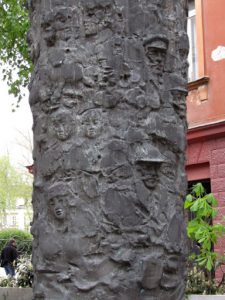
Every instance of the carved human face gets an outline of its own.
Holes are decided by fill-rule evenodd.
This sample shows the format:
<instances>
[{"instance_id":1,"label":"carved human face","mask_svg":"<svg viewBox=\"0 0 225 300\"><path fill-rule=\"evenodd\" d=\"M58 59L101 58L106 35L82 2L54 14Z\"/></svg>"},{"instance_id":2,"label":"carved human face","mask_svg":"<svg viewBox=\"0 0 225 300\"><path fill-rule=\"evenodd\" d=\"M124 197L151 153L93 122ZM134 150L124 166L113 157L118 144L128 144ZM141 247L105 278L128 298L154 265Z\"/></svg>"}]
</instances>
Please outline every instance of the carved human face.
<instances>
[{"instance_id":1,"label":"carved human face","mask_svg":"<svg viewBox=\"0 0 225 300\"><path fill-rule=\"evenodd\" d=\"M154 163L149 163L143 162L138 164L137 170L141 173L141 178L144 184L147 188L152 190L153 189L155 188L157 184L159 179L158 174L158 168L159 168L158 164Z\"/></svg>"},{"instance_id":2,"label":"carved human face","mask_svg":"<svg viewBox=\"0 0 225 300\"><path fill-rule=\"evenodd\" d=\"M107 27L111 24L111 17L110 19L111 11L111 6L109 2L104 8L105 9L102 9L97 5L96 4L91 7L86 6L86 12L84 16L84 23L83 21L84 27L84 32L86 36L89 36L96 35L98 32Z\"/></svg>"},{"instance_id":3,"label":"carved human face","mask_svg":"<svg viewBox=\"0 0 225 300\"><path fill-rule=\"evenodd\" d=\"M156 257L157 258L152 258L145 262L144 265L145 268L143 276L141 283L144 288L151 290L157 288L158 285L162 275L162 264L160 260Z\"/></svg>"},{"instance_id":4,"label":"carved human face","mask_svg":"<svg viewBox=\"0 0 225 300\"><path fill-rule=\"evenodd\" d=\"M67 108L72 108L76 106L77 106L78 101L77 98L65 97L63 97L62 101L63 105Z\"/></svg>"},{"instance_id":5,"label":"carved human face","mask_svg":"<svg viewBox=\"0 0 225 300\"><path fill-rule=\"evenodd\" d=\"M66 216L66 212L65 199L64 199L61 197L55 197L49 200L49 202L50 210L56 219L60 220L64 220Z\"/></svg>"},{"instance_id":6,"label":"carved human face","mask_svg":"<svg viewBox=\"0 0 225 300\"><path fill-rule=\"evenodd\" d=\"M166 49L162 48L159 48L150 46L146 46L145 52L146 50L146 56L148 57L150 66L154 72L155 73L159 74L163 72L165 60L166 58Z\"/></svg>"},{"instance_id":7,"label":"carved human face","mask_svg":"<svg viewBox=\"0 0 225 300\"><path fill-rule=\"evenodd\" d=\"M179 116L179 117L183 119L186 115L186 103L185 98L187 95L188 94L184 91L178 90L174 90L170 93L172 93L173 99L173 106L175 110Z\"/></svg>"},{"instance_id":8,"label":"carved human face","mask_svg":"<svg viewBox=\"0 0 225 300\"><path fill-rule=\"evenodd\" d=\"M169 289L177 287L177 285L179 281L179 272L178 274L179 268L179 261L177 256L176 255L173 255L169 256L164 266L163 273L163 275L161 279L161 284L164 288Z\"/></svg>"},{"instance_id":9,"label":"carved human face","mask_svg":"<svg viewBox=\"0 0 225 300\"><path fill-rule=\"evenodd\" d=\"M164 68L164 64L166 59L167 49L168 46L166 41L159 37L155 39L148 42L145 46L145 53L147 57L149 60L149 64L151 68L153 73L158 75L158 74L162 73L162 72Z\"/></svg>"},{"instance_id":10,"label":"carved human face","mask_svg":"<svg viewBox=\"0 0 225 300\"><path fill-rule=\"evenodd\" d=\"M101 118L101 113L95 110L91 110L84 114L82 124L84 125L85 135L86 136L90 138L94 138L100 135L102 127Z\"/></svg>"},{"instance_id":11,"label":"carved human face","mask_svg":"<svg viewBox=\"0 0 225 300\"><path fill-rule=\"evenodd\" d=\"M179 56L181 61L185 61L186 60L188 56L189 50L188 48L180 48L179 51Z\"/></svg>"},{"instance_id":12,"label":"carved human face","mask_svg":"<svg viewBox=\"0 0 225 300\"><path fill-rule=\"evenodd\" d=\"M46 42L49 47L50 45L50 47L54 45L56 41L56 33L55 29L53 25L54 21L53 20L53 15L51 13L47 13L49 14L44 15L42 21L41 20L41 25L44 31L43 35Z\"/></svg>"},{"instance_id":13,"label":"carved human face","mask_svg":"<svg viewBox=\"0 0 225 300\"><path fill-rule=\"evenodd\" d=\"M182 32L180 36L179 35L178 44L178 50L180 61L182 62L187 59L189 51L189 41L188 36L186 32Z\"/></svg>"},{"instance_id":14,"label":"carved human face","mask_svg":"<svg viewBox=\"0 0 225 300\"><path fill-rule=\"evenodd\" d=\"M187 59L189 51L189 49L187 48L180 48L179 51L179 58L181 63L181 67L180 69L182 77L186 79L188 75L188 67L189 65Z\"/></svg>"},{"instance_id":15,"label":"carved human face","mask_svg":"<svg viewBox=\"0 0 225 300\"><path fill-rule=\"evenodd\" d=\"M52 125L55 135L58 139L62 141L66 140L71 136L72 132L72 119L70 115L70 114L65 113L61 113L61 114L54 115L52 118Z\"/></svg>"},{"instance_id":16,"label":"carved human face","mask_svg":"<svg viewBox=\"0 0 225 300\"><path fill-rule=\"evenodd\" d=\"M89 36L96 35L98 31L98 20L95 15L94 10L93 11L89 11L86 15L84 21L84 31L86 36Z\"/></svg>"},{"instance_id":17,"label":"carved human face","mask_svg":"<svg viewBox=\"0 0 225 300\"><path fill-rule=\"evenodd\" d=\"M81 93L76 91L72 86L68 85L69 86L65 86L63 90L63 95L61 101L64 107L68 108L72 108L78 105L78 103L82 101L83 99L83 97Z\"/></svg>"}]
</instances>

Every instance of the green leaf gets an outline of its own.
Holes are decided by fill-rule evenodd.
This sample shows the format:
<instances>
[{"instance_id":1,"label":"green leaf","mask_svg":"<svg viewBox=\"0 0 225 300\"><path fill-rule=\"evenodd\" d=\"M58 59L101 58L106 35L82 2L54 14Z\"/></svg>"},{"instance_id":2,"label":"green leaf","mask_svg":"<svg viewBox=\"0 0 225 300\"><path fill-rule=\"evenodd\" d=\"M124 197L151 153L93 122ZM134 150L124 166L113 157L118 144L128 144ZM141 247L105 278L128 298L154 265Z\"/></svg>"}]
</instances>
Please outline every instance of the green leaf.
<instances>
[{"instance_id":1,"label":"green leaf","mask_svg":"<svg viewBox=\"0 0 225 300\"><path fill-rule=\"evenodd\" d=\"M202 266L206 264L207 263L207 259L205 258L200 257L196 259L196 260L200 266Z\"/></svg>"},{"instance_id":2,"label":"green leaf","mask_svg":"<svg viewBox=\"0 0 225 300\"><path fill-rule=\"evenodd\" d=\"M204 187L203 187L202 183L198 183L194 185L192 189L192 192L196 194L197 197L199 197L203 195L205 191Z\"/></svg>"},{"instance_id":3,"label":"green leaf","mask_svg":"<svg viewBox=\"0 0 225 300\"><path fill-rule=\"evenodd\" d=\"M208 271L211 271L213 267L212 261L209 259L207 261L206 267Z\"/></svg>"},{"instance_id":4,"label":"green leaf","mask_svg":"<svg viewBox=\"0 0 225 300\"><path fill-rule=\"evenodd\" d=\"M200 202L197 200L195 200L193 204L190 208L191 211L193 212L197 212L198 211L200 206Z\"/></svg>"},{"instance_id":5,"label":"green leaf","mask_svg":"<svg viewBox=\"0 0 225 300\"><path fill-rule=\"evenodd\" d=\"M212 193L211 193L207 195L207 202L211 204L213 206L217 206L218 204L217 200L216 199Z\"/></svg>"},{"instance_id":6,"label":"green leaf","mask_svg":"<svg viewBox=\"0 0 225 300\"><path fill-rule=\"evenodd\" d=\"M193 200L193 198L191 194L188 194L186 197L184 205L185 210L186 209L192 206Z\"/></svg>"},{"instance_id":7,"label":"green leaf","mask_svg":"<svg viewBox=\"0 0 225 300\"><path fill-rule=\"evenodd\" d=\"M23 93L23 87L27 87L29 81L29 77L31 73L33 67L30 59L28 51L28 47L26 39L27 31L30 26L29 21L28 12L26 9L25 0L0 0L0 63L3 75L3 80L6 81L9 87L9 92L16 96L18 100L22 97Z\"/></svg>"}]
</instances>

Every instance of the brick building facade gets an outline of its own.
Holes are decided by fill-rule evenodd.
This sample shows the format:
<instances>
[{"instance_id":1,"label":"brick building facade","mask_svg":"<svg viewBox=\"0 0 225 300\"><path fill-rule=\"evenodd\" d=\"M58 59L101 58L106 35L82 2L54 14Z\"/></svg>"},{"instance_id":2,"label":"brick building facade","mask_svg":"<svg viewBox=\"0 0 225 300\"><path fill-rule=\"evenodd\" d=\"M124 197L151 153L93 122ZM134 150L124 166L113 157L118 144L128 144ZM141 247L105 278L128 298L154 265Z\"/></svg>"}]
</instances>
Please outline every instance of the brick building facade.
<instances>
[{"instance_id":1,"label":"brick building facade","mask_svg":"<svg viewBox=\"0 0 225 300\"><path fill-rule=\"evenodd\" d=\"M192 64L197 64L189 69L196 72L190 74L188 87L189 93L187 99L188 129L187 141L188 141L186 170L189 182L203 181L208 183L211 190L219 201L219 213L216 220L221 220L225 213L225 30L225 17L224 0L196 0L190 1L189 18L189 30L191 49L189 60ZM215 250L223 253L225 250L225 240L221 240L215 247ZM192 36L194 28L197 37ZM193 51L194 47L197 50Z\"/></svg>"}]
</instances>

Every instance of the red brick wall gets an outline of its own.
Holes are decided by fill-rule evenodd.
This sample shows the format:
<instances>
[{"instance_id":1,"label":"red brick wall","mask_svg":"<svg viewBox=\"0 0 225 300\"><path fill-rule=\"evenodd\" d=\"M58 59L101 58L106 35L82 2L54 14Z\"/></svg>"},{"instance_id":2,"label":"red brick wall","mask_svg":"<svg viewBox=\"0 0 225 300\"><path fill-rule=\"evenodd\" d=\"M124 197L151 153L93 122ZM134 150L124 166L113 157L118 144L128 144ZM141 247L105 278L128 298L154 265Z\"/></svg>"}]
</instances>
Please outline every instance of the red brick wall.
<instances>
[{"instance_id":1,"label":"red brick wall","mask_svg":"<svg viewBox=\"0 0 225 300\"><path fill-rule=\"evenodd\" d=\"M201 172L201 166L205 164L202 163L209 163L209 171L211 183L211 190L214 195L217 199L219 204L218 207L218 214L216 218L215 217L215 222L220 222L223 220L223 216L225 216L225 137L221 138L205 141L192 143L188 145L187 154L187 175L190 180L192 177L191 170L199 167L198 176L200 177L194 179L197 180L205 179L205 174ZM215 247L215 251L216 251L222 254L225 252L225 238L219 241ZM216 275L218 279L222 277L222 270L218 269ZM194 166L194 168L190 167ZM225 267L224 270L225 273Z\"/></svg>"}]
</instances>

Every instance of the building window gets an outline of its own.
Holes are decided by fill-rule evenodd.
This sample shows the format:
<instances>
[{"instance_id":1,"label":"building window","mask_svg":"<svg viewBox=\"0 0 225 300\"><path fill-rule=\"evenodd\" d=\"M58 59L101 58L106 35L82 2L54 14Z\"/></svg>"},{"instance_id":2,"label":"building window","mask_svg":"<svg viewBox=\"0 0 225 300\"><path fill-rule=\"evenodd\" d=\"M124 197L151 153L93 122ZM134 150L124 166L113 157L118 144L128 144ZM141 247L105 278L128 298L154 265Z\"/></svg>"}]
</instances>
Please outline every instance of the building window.
<instances>
[{"instance_id":1,"label":"building window","mask_svg":"<svg viewBox=\"0 0 225 300\"><path fill-rule=\"evenodd\" d=\"M193 81L198 79L198 63L197 52L196 33L196 16L195 5L194 1L189 1L188 19L187 26L187 30L189 38L190 47L188 59L189 65L188 75L188 79L189 81Z\"/></svg>"},{"instance_id":2,"label":"building window","mask_svg":"<svg viewBox=\"0 0 225 300\"><path fill-rule=\"evenodd\" d=\"M17 226L17 219L16 215L13 215L12 218L12 226Z\"/></svg>"}]
</instances>

